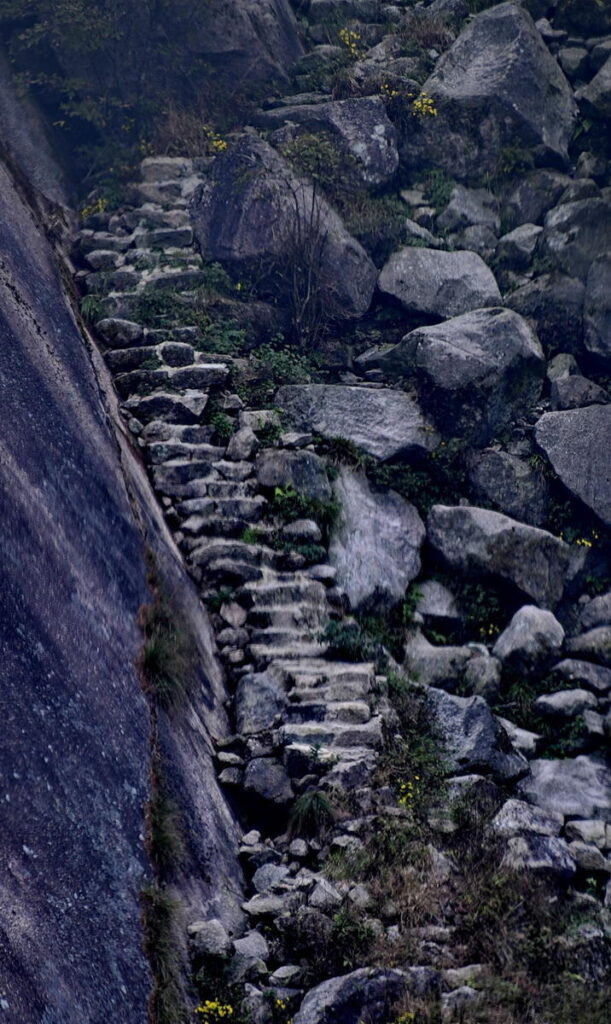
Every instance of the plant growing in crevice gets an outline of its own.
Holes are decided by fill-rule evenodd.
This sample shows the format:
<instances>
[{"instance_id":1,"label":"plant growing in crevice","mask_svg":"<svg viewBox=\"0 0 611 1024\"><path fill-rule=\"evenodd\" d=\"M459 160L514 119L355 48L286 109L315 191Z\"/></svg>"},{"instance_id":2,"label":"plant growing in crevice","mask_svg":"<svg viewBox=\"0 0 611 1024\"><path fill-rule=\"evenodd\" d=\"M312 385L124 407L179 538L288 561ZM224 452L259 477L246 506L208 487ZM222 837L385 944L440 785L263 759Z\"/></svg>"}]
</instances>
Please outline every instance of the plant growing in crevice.
<instances>
[{"instance_id":1,"label":"plant growing in crevice","mask_svg":"<svg viewBox=\"0 0 611 1024\"><path fill-rule=\"evenodd\" d=\"M289 816L289 834L292 836L320 837L330 828L335 820L335 814L332 803L326 793L320 790L309 790L297 797L291 808Z\"/></svg>"},{"instance_id":2,"label":"plant growing in crevice","mask_svg":"<svg viewBox=\"0 0 611 1024\"><path fill-rule=\"evenodd\" d=\"M180 909L180 903L157 884L153 884L141 891L141 901L144 931L144 948L150 963L155 983L149 1006L151 1020L158 1024L186 1024L188 1017L181 984L181 958L177 935L178 926L177 919Z\"/></svg>"},{"instance_id":3,"label":"plant growing in crevice","mask_svg":"<svg viewBox=\"0 0 611 1024\"><path fill-rule=\"evenodd\" d=\"M188 694L196 679L197 651L194 639L184 618L174 605L168 595L156 583L154 602L143 607L140 614L140 624L145 637L140 659L140 664L145 686L160 707L168 711L174 709Z\"/></svg>"}]
</instances>

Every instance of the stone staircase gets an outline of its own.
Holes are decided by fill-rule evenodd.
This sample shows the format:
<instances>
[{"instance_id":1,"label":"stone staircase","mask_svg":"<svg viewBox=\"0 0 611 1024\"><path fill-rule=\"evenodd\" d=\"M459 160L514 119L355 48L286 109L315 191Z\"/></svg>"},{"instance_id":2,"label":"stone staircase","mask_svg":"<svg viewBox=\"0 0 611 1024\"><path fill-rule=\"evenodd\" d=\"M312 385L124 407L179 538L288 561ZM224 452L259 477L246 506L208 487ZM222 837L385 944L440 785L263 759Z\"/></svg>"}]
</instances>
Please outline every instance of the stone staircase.
<instances>
[{"instance_id":1,"label":"stone staircase","mask_svg":"<svg viewBox=\"0 0 611 1024\"><path fill-rule=\"evenodd\" d=\"M205 601L225 591L230 595L214 619L219 649L231 691L246 674L266 672L280 683L286 695L286 709L265 751L281 761L298 791L300 778L314 770L331 784L349 786L365 782L382 743L382 719L375 709L376 678L373 665L335 662L321 636L342 603L331 565L307 567L302 556L291 559L265 542L273 533L267 496L260 492L254 464L258 443L248 446L215 444L213 428L204 421L211 400L234 417L235 434L245 427L255 432L274 415L268 410L247 411L238 396L230 394L230 363L200 351L202 339L198 328L173 322L151 329L133 319L144 301L161 289L188 305L206 278L201 257L195 250L185 206L202 179L198 172L208 161L156 157L142 162L142 182L132 187L135 207L115 216L94 215L94 226L81 231L77 258L86 268L77 275L86 293L97 297L105 314L95 327L129 427L141 451L167 520ZM243 539L247 528L256 528L256 544ZM236 737L236 750L245 747Z\"/></svg>"}]
</instances>

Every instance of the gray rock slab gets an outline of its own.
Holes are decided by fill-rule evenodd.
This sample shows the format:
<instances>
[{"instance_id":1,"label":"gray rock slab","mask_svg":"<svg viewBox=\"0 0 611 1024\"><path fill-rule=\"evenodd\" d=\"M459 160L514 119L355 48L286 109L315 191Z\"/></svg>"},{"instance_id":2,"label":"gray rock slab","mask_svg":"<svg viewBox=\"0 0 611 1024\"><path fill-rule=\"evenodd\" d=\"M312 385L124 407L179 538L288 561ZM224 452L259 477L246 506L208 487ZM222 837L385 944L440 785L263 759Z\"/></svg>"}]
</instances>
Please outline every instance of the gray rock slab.
<instances>
[{"instance_id":1,"label":"gray rock slab","mask_svg":"<svg viewBox=\"0 0 611 1024\"><path fill-rule=\"evenodd\" d=\"M499 289L493 274L478 254L470 251L445 251L411 246L393 253L381 271L378 286L381 291L399 300L406 310L438 317L452 317L480 307L499 305L501 301Z\"/></svg>"},{"instance_id":2,"label":"gray rock slab","mask_svg":"<svg viewBox=\"0 0 611 1024\"><path fill-rule=\"evenodd\" d=\"M537 443L546 454L555 472L567 488L594 511L605 524L611 525L611 460L608 455L611 448L611 406L594 405L583 408L544 414L536 424L535 435Z\"/></svg>"},{"instance_id":3,"label":"gray rock slab","mask_svg":"<svg viewBox=\"0 0 611 1024\"><path fill-rule=\"evenodd\" d=\"M390 606L402 599L409 584L419 574L421 565L420 550L425 534L425 528L416 508L393 491L374 491L365 475L343 467L334 485L334 495L341 508L337 525L334 530L329 549L329 561L337 570L337 580L345 591L353 608L361 608L374 605L376 609Z\"/></svg>"},{"instance_id":4,"label":"gray rock slab","mask_svg":"<svg viewBox=\"0 0 611 1024\"><path fill-rule=\"evenodd\" d=\"M424 454L434 450L439 440L438 435L424 416L415 400L403 392L383 388L374 390L355 386L311 384L307 385L289 385L281 387L276 394L276 403L298 428L313 431L329 439L341 437L351 441L367 453L383 461L416 453Z\"/></svg>"},{"instance_id":5,"label":"gray rock slab","mask_svg":"<svg viewBox=\"0 0 611 1024\"><path fill-rule=\"evenodd\" d=\"M515 779L526 773L528 765L526 759L514 751L507 733L492 713L486 701L480 697L462 698L431 687L427 693L426 699L432 717L443 737L445 752L453 772L483 772L501 780Z\"/></svg>"},{"instance_id":6,"label":"gray rock slab","mask_svg":"<svg viewBox=\"0 0 611 1024\"><path fill-rule=\"evenodd\" d=\"M566 818L594 819L611 821L611 772L602 759L589 755L581 755L577 757L563 760L543 759L530 761L530 774L519 783L519 792L524 799L549 813L562 814Z\"/></svg>"}]
</instances>

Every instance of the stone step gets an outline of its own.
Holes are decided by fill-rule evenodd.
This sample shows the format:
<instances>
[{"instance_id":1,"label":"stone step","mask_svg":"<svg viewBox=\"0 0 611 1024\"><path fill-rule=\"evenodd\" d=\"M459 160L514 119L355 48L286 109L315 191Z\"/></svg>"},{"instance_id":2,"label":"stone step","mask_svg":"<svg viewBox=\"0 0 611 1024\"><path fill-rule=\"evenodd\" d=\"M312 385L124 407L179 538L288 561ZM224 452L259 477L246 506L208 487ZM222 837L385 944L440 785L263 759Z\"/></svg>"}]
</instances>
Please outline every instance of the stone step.
<instances>
[{"instance_id":1,"label":"stone step","mask_svg":"<svg viewBox=\"0 0 611 1024\"><path fill-rule=\"evenodd\" d=\"M325 588L320 584L297 574L286 574L283 580L278 573L275 579L265 579L261 583L245 588L242 597L249 602L250 607L263 607L287 605L293 606L297 603L307 602L314 603L320 603L321 607L326 607Z\"/></svg>"},{"instance_id":2,"label":"stone step","mask_svg":"<svg viewBox=\"0 0 611 1024\"><path fill-rule=\"evenodd\" d=\"M320 656L326 652L326 648L322 645L315 642L304 642L289 646L282 646L249 644L248 649L253 660L258 664L267 664L277 659L282 659L286 660Z\"/></svg>"},{"instance_id":3,"label":"stone step","mask_svg":"<svg viewBox=\"0 0 611 1024\"><path fill-rule=\"evenodd\" d=\"M288 705L284 714L285 722L291 725L312 722L338 722L349 724L359 725L368 723L371 718L371 712L367 703L363 701L349 701L327 702L323 700L314 701Z\"/></svg>"},{"instance_id":4,"label":"stone step","mask_svg":"<svg viewBox=\"0 0 611 1024\"><path fill-rule=\"evenodd\" d=\"M185 495L185 486L198 480L205 479L213 473L212 464L209 460L193 459L191 460L171 460L153 468L152 473L154 485L156 489L170 495L180 496Z\"/></svg>"},{"instance_id":5,"label":"stone step","mask_svg":"<svg viewBox=\"0 0 611 1024\"><path fill-rule=\"evenodd\" d=\"M180 423L170 422L164 419L156 419L149 422L143 431L141 437L148 445L156 442L173 441L191 444L210 444L211 428L206 425L188 425Z\"/></svg>"},{"instance_id":6,"label":"stone step","mask_svg":"<svg viewBox=\"0 0 611 1024\"><path fill-rule=\"evenodd\" d=\"M205 442L201 443L189 443L178 440L156 442L146 445L146 455L149 462L157 465L180 460L197 460L201 462L207 461L211 470L215 461L218 461L219 455L224 453L224 449Z\"/></svg>"},{"instance_id":7,"label":"stone step","mask_svg":"<svg viewBox=\"0 0 611 1024\"><path fill-rule=\"evenodd\" d=\"M333 781L334 776L341 780L345 768L352 766L362 766L363 770L356 784L362 784L375 766L378 756L376 750L367 746L331 746L323 744L311 744L296 742L285 745L284 758L289 773L293 778L303 774L312 761L313 745L316 751L316 760L322 764L328 764L330 770L325 776L325 780Z\"/></svg>"},{"instance_id":8,"label":"stone step","mask_svg":"<svg viewBox=\"0 0 611 1024\"><path fill-rule=\"evenodd\" d=\"M328 619L327 610L318 603L304 602L300 604L258 606L253 607L249 612L247 621L249 625L260 628L271 627L281 628L304 627L317 631L321 629Z\"/></svg>"},{"instance_id":9,"label":"stone step","mask_svg":"<svg viewBox=\"0 0 611 1024\"><path fill-rule=\"evenodd\" d=\"M382 721L378 715L363 724L354 724L338 721L310 722L292 724L288 723L282 726L281 734L285 744L302 744L310 747L325 746L333 748L338 747L350 748L355 747L369 747L375 749L380 748L383 742Z\"/></svg>"},{"instance_id":10,"label":"stone step","mask_svg":"<svg viewBox=\"0 0 611 1024\"><path fill-rule=\"evenodd\" d=\"M105 353L104 358L107 365L113 374L119 374L136 370L149 360L159 358L158 349L156 345L145 345L138 347L116 349Z\"/></svg>"},{"instance_id":11,"label":"stone step","mask_svg":"<svg viewBox=\"0 0 611 1024\"><path fill-rule=\"evenodd\" d=\"M289 700L295 704L322 701L329 703L355 700L366 697L370 692L369 680L357 682L345 682L341 681L327 684L321 682L318 687L304 687L294 688L289 691Z\"/></svg>"},{"instance_id":12,"label":"stone step","mask_svg":"<svg viewBox=\"0 0 611 1024\"><path fill-rule=\"evenodd\" d=\"M178 391L189 389L205 392L211 389L222 385L228 376L228 368L225 364L203 363L185 367L167 367L151 370L140 369L116 375L114 383L119 395L123 400L145 388L151 391L169 388Z\"/></svg>"},{"instance_id":13,"label":"stone step","mask_svg":"<svg viewBox=\"0 0 611 1024\"><path fill-rule=\"evenodd\" d=\"M245 498L253 496L256 489L256 484L254 480L249 480L242 482L238 482L223 480L220 480L209 483L206 498L213 498L238 499ZM207 499L192 499L188 502L181 503L184 505L189 505L189 508L181 509L176 509L181 514L190 514L201 510L196 503Z\"/></svg>"},{"instance_id":14,"label":"stone step","mask_svg":"<svg viewBox=\"0 0 611 1024\"><path fill-rule=\"evenodd\" d=\"M201 541L202 536L211 537L215 536L240 539L246 530L254 522L253 518L245 516L231 516L223 514L210 513L209 515L192 515L180 528L187 533L197 546ZM187 546L192 549L193 544Z\"/></svg>"},{"instance_id":15,"label":"stone step","mask_svg":"<svg viewBox=\"0 0 611 1024\"><path fill-rule=\"evenodd\" d=\"M216 558L209 561L201 570L205 578L206 587L211 583L234 587L238 587L247 582L257 581L263 577L264 569L236 559L224 558Z\"/></svg>"},{"instance_id":16,"label":"stone step","mask_svg":"<svg viewBox=\"0 0 611 1024\"><path fill-rule=\"evenodd\" d=\"M199 508L189 514L182 528L187 529L191 532L197 532L192 524L188 529L187 524L190 520L196 520L198 516L204 518L214 515L233 517L239 517L251 522L257 521L263 513L267 504L266 499L261 496L245 496L241 497L203 498L197 499Z\"/></svg>"},{"instance_id":17,"label":"stone step","mask_svg":"<svg viewBox=\"0 0 611 1024\"><path fill-rule=\"evenodd\" d=\"M355 663L312 659L301 665L297 665L293 662L284 664L280 661L275 667L276 671L282 672L287 676L297 685L309 686L335 684L367 686L367 693L375 680L375 669L373 663Z\"/></svg>"},{"instance_id":18,"label":"stone step","mask_svg":"<svg viewBox=\"0 0 611 1024\"><path fill-rule=\"evenodd\" d=\"M214 560L222 559L236 561L250 566L263 567L271 565L276 553L265 547L246 544L240 541L224 538L210 539L191 552L190 561L194 564L204 567Z\"/></svg>"},{"instance_id":19,"label":"stone step","mask_svg":"<svg viewBox=\"0 0 611 1024\"><path fill-rule=\"evenodd\" d=\"M221 476L228 480L239 482L243 482L249 478L254 478L254 467L252 463L248 462L230 461L221 460L215 464L215 468Z\"/></svg>"},{"instance_id":20,"label":"stone step","mask_svg":"<svg viewBox=\"0 0 611 1024\"><path fill-rule=\"evenodd\" d=\"M250 638L251 644L257 645L278 646L286 646L290 647L304 643L312 642L312 632L306 629L268 627L270 628L252 629Z\"/></svg>"}]
</instances>

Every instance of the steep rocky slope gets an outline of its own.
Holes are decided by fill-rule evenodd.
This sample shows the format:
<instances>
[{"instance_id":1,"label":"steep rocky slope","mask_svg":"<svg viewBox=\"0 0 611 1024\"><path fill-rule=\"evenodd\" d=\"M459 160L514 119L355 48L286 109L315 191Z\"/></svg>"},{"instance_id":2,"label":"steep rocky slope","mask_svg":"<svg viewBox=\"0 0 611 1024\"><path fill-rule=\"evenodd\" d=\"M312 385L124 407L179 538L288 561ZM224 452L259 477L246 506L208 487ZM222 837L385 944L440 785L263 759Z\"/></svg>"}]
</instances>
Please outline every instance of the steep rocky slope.
<instances>
[{"instance_id":1,"label":"steep rocky slope","mask_svg":"<svg viewBox=\"0 0 611 1024\"><path fill-rule=\"evenodd\" d=\"M121 196L92 192L73 240L76 282L100 352L84 347L71 321L44 350L44 383L55 379L54 345L73 340L61 367L80 431L60 448L57 402L28 404L45 432L23 429L23 404L11 418L21 463L46 480L46 506L64 529L51 538L72 554L29 601L49 621L67 570L86 560L61 638L83 633L84 642L58 659L83 675L94 627L111 637L94 667L106 676L118 656L124 685L108 712L125 716L117 766L95 807L103 835L117 784L139 764L137 808L149 795L148 844L156 880L145 899L144 939L155 981L150 1013L156 1023L397 1024L465 1021L522 1024L603 1024L609 994L611 869L610 701L611 557L609 526L611 159L608 136L611 20L600 1L379 3L375 0L313 0L293 4L245 5L218 42L237 76L249 51L273 93L264 100L258 73L246 124L209 128L198 152L147 157ZM146 871L133 808L111 862L123 896L105 907L127 924L129 970L141 969L125 1019L142 1020L147 969L137 950L135 897ZM42 326L60 286L27 220L8 243L20 301L34 306ZM57 1011L97 1020L97 1008L80 993L89 974L79 959L64 1004L43 978L38 987ZM154 644L173 629L174 662L164 662ZM71 495L88 493L104 480L86 516ZM4 358L33 344L22 328ZM146 587L141 538L155 554ZM64 785L68 819L82 789ZM23 387L25 355L14 373L13 401ZM13 522L30 524L35 496ZM180 657L182 632L191 636L188 664ZM125 893L127 866L136 861L139 873ZM15 833L22 859L36 849ZM85 697L99 692L89 667ZM96 750L112 749L104 730ZM37 790L23 786L24 807Z\"/></svg>"}]
</instances>

